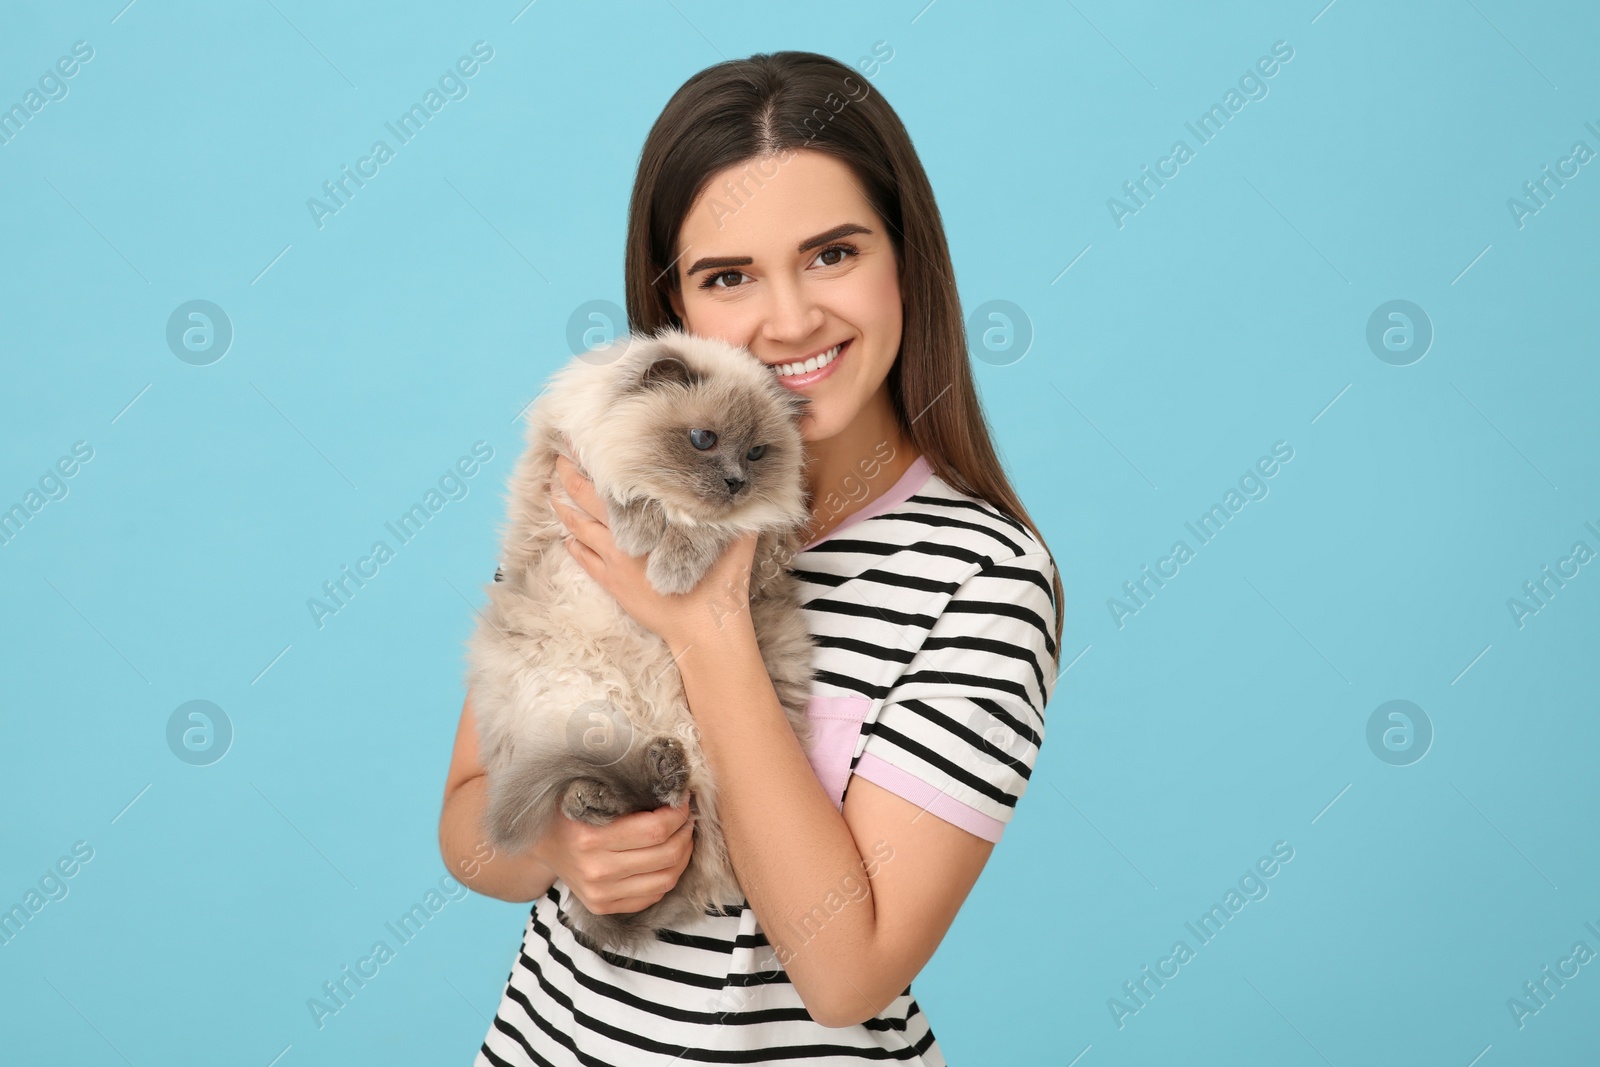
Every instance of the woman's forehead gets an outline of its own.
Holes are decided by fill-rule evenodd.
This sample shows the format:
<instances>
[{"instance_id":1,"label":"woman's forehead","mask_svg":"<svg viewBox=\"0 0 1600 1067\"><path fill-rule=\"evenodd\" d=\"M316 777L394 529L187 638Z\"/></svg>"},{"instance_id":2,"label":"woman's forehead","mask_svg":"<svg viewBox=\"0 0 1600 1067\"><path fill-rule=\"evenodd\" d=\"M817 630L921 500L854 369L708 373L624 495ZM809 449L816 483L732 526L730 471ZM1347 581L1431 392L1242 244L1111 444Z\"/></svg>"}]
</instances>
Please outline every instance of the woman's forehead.
<instances>
[{"instance_id":1,"label":"woman's forehead","mask_svg":"<svg viewBox=\"0 0 1600 1067\"><path fill-rule=\"evenodd\" d=\"M793 255L807 238L852 221L876 230L880 226L852 170L840 159L814 150L762 156L714 173L691 207L679 231L677 253L681 255L687 246L694 246L696 257L719 255Z\"/></svg>"}]
</instances>

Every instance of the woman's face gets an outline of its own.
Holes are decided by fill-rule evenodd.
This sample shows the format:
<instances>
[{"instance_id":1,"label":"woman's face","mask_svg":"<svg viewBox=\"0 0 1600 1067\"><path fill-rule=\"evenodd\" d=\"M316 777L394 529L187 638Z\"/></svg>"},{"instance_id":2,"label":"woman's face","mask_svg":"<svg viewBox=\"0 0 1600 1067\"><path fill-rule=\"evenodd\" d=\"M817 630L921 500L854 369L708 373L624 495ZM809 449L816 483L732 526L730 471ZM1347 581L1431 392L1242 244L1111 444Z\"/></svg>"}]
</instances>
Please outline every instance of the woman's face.
<instances>
[{"instance_id":1,"label":"woman's face","mask_svg":"<svg viewBox=\"0 0 1600 1067\"><path fill-rule=\"evenodd\" d=\"M900 349L902 308L894 246L885 226L865 198L848 164L820 151L800 150L760 158L715 174L689 212L679 232L673 265L679 284L670 301L688 332L743 345L775 372L791 371L843 344L831 363L812 372L780 376L780 381L812 399L800 429L806 442L824 441L850 426L864 408L872 407L871 421L880 421L891 411L885 379Z\"/></svg>"}]
</instances>

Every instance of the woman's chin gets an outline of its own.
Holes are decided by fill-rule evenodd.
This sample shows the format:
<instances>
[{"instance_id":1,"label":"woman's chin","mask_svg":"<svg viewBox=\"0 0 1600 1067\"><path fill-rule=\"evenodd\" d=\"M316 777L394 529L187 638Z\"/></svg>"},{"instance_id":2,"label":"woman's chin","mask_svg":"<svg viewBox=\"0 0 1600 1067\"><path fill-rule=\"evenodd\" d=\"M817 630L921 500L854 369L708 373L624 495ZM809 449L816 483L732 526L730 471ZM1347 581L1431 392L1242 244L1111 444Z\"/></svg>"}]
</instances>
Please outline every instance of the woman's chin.
<instances>
[{"instance_id":1,"label":"woman's chin","mask_svg":"<svg viewBox=\"0 0 1600 1067\"><path fill-rule=\"evenodd\" d=\"M802 419L800 426L801 437L804 443L810 445L827 439L837 434L837 429L829 424L820 420L814 415L808 415Z\"/></svg>"}]
</instances>

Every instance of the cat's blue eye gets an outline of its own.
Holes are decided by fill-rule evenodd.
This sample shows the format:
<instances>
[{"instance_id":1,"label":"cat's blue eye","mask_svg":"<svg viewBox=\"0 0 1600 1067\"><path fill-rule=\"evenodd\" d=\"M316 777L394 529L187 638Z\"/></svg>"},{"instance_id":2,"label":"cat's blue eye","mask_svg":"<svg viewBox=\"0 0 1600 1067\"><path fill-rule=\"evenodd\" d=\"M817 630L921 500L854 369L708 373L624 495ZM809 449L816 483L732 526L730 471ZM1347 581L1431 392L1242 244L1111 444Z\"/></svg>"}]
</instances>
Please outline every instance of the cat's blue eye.
<instances>
[{"instance_id":1,"label":"cat's blue eye","mask_svg":"<svg viewBox=\"0 0 1600 1067\"><path fill-rule=\"evenodd\" d=\"M714 446L717 440L717 435L713 432L697 428L693 428L689 430L690 443L698 450L707 450Z\"/></svg>"},{"instance_id":2,"label":"cat's blue eye","mask_svg":"<svg viewBox=\"0 0 1600 1067\"><path fill-rule=\"evenodd\" d=\"M752 447L747 454L747 459L752 461L759 460L766 450L767 445L758 445Z\"/></svg>"}]
</instances>

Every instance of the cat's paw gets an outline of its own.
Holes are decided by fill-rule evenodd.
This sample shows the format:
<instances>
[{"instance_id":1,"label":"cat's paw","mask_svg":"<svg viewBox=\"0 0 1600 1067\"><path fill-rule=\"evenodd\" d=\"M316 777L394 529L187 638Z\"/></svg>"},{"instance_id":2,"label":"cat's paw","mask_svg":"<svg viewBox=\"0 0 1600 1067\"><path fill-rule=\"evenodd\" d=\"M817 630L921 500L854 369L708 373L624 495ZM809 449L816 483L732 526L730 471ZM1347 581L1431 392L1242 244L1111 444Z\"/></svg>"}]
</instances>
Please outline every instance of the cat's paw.
<instances>
[{"instance_id":1,"label":"cat's paw","mask_svg":"<svg viewBox=\"0 0 1600 1067\"><path fill-rule=\"evenodd\" d=\"M693 531L680 527L668 527L658 544L650 551L645 575L656 590L663 594L683 594L693 589L720 555L724 544L702 531Z\"/></svg>"},{"instance_id":2,"label":"cat's paw","mask_svg":"<svg viewBox=\"0 0 1600 1067\"><path fill-rule=\"evenodd\" d=\"M614 791L604 783L595 779L582 778L572 781L563 792L560 804L561 812L571 819L602 826L625 812Z\"/></svg>"},{"instance_id":3,"label":"cat's paw","mask_svg":"<svg viewBox=\"0 0 1600 1067\"><path fill-rule=\"evenodd\" d=\"M636 558L647 555L659 542L666 527L665 514L654 500L644 499L622 503L607 498L606 503L608 524L615 544L627 555Z\"/></svg>"},{"instance_id":4,"label":"cat's paw","mask_svg":"<svg viewBox=\"0 0 1600 1067\"><path fill-rule=\"evenodd\" d=\"M688 760L682 742L672 735L654 738L647 746L645 752L647 773L650 777L654 797L658 805L673 803L687 784L689 772Z\"/></svg>"},{"instance_id":5,"label":"cat's paw","mask_svg":"<svg viewBox=\"0 0 1600 1067\"><path fill-rule=\"evenodd\" d=\"M678 562L659 552L651 552L646 568L646 576L653 588L661 594L683 594L692 590L697 584L702 572L689 569Z\"/></svg>"}]
</instances>

